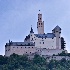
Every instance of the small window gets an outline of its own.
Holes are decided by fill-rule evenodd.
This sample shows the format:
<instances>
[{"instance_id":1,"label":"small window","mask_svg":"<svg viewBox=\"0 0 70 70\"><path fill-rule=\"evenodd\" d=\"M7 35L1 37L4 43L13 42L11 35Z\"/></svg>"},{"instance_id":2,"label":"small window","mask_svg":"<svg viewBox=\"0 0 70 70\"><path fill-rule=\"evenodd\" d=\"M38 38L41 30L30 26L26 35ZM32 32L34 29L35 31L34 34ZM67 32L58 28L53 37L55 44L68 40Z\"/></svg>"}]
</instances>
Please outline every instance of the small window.
<instances>
[{"instance_id":1,"label":"small window","mask_svg":"<svg viewBox=\"0 0 70 70\"><path fill-rule=\"evenodd\" d=\"M22 48L22 47L21 46L21 48Z\"/></svg>"},{"instance_id":2,"label":"small window","mask_svg":"<svg viewBox=\"0 0 70 70\"><path fill-rule=\"evenodd\" d=\"M28 48L30 48L29 46Z\"/></svg>"},{"instance_id":3,"label":"small window","mask_svg":"<svg viewBox=\"0 0 70 70\"><path fill-rule=\"evenodd\" d=\"M30 53L31 53L31 52L30 51Z\"/></svg>"},{"instance_id":4,"label":"small window","mask_svg":"<svg viewBox=\"0 0 70 70\"><path fill-rule=\"evenodd\" d=\"M44 45L44 42L43 43Z\"/></svg>"},{"instance_id":5,"label":"small window","mask_svg":"<svg viewBox=\"0 0 70 70\"><path fill-rule=\"evenodd\" d=\"M32 35L31 34L31 36L32 36Z\"/></svg>"},{"instance_id":6,"label":"small window","mask_svg":"<svg viewBox=\"0 0 70 70\"><path fill-rule=\"evenodd\" d=\"M42 23L41 24L42 26Z\"/></svg>"},{"instance_id":7,"label":"small window","mask_svg":"<svg viewBox=\"0 0 70 70\"><path fill-rule=\"evenodd\" d=\"M15 48L14 46L13 48Z\"/></svg>"},{"instance_id":8,"label":"small window","mask_svg":"<svg viewBox=\"0 0 70 70\"><path fill-rule=\"evenodd\" d=\"M40 23L39 24L40 26Z\"/></svg>"},{"instance_id":9,"label":"small window","mask_svg":"<svg viewBox=\"0 0 70 70\"><path fill-rule=\"evenodd\" d=\"M35 42L34 43L35 45Z\"/></svg>"},{"instance_id":10,"label":"small window","mask_svg":"<svg viewBox=\"0 0 70 70\"><path fill-rule=\"evenodd\" d=\"M26 48L26 47L25 46L25 48Z\"/></svg>"},{"instance_id":11,"label":"small window","mask_svg":"<svg viewBox=\"0 0 70 70\"><path fill-rule=\"evenodd\" d=\"M17 48L18 48L18 47L17 46Z\"/></svg>"},{"instance_id":12,"label":"small window","mask_svg":"<svg viewBox=\"0 0 70 70\"><path fill-rule=\"evenodd\" d=\"M6 49L6 51L7 51L7 50Z\"/></svg>"},{"instance_id":13,"label":"small window","mask_svg":"<svg viewBox=\"0 0 70 70\"><path fill-rule=\"evenodd\" d=\"M40 19L41 21L41 18Z\"/></svg>"},{"instance_id":14,"label":"small window","mask_svg":"<svg viewBox=\"0 0 70 70\"><path fill-rule=\"evenodd\" d=\"M33 38L32 39L33 41Z\"/></svg>"},{"instance_id":15,"label":"small window","mask_svg":"<svg viewBox=\"0 0 70 70\"><path fill-rule=\"evenodd\" d=\"M57 30L56 32L58 32Z\"/></svg>"},{"instance_id":16,"label":"small window","mask_svg":"<svg viewBox=\"0 0 70 70\"><path fill-rule=\"evenodd\" d=\"M27 52L26 51L26 53L27 53Z\"/></svg>"},{"instance_id":17,"label":"small window","mask_svg":"<svg viewBox=\"0 0 70 70\"><path fill-rule=\"evenodd\" d=\"M32 46L32 48L33 48L33 47Z\"/></svg>"}]
</instances>

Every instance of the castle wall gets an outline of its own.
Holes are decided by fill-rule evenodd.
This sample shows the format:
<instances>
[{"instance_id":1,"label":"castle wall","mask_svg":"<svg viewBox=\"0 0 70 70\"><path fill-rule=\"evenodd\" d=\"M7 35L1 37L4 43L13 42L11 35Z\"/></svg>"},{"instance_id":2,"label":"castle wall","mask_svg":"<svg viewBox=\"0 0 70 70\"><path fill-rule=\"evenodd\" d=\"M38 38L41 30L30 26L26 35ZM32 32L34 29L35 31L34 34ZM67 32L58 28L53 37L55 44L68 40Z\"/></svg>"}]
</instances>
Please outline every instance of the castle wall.
<instances>
[{"instance_id":1,"label":"castle wall","mask_svg":"<svg viewBox=\"0 0 70 70\"><path fill-rule=\"evenodd\" d=\"M42 49L41 56L46 55L54 55L52 54L58 55L58 53L62 53L63 50L61 49L62 50L58 49Z\"/></svg>"},{"instance_id":2,"label":"castle wall","mask_svg":"<svg viewBox=\"0 0 70 70\"><path fill-rule=\"evenodd\" d=\"M5 56L9 56L14 53L19 55L28 54L29 55L36 52L36 48L34 46L8 46L4 49L8 50L5 52ZM8 48L10 47L10 49Z\"/></svg>"},{"instance_id":3,"label":"castle wall","mask_svg":"<svg viewBox=\"0 0 70 70\"><path fill-rule=\"evenodd\" d=\"M5 46L5 56L10 56L11 52L11 49L10 51L11 47L12 46Z\"/></svg>"},{"instance_id":4,"label":"castle wall","mask_svg":"<svg viewBox=\"0 0 70 70\"><path fill-rule=\"evenodd\" d=\"M56 49L56 37L52 38L54 39L50 38L39 38L34 35L30 38L32 38L34 39L30 41L34 43L35 41L35 47L40 48L52 49Z\"/></svg>"}]
</instances>

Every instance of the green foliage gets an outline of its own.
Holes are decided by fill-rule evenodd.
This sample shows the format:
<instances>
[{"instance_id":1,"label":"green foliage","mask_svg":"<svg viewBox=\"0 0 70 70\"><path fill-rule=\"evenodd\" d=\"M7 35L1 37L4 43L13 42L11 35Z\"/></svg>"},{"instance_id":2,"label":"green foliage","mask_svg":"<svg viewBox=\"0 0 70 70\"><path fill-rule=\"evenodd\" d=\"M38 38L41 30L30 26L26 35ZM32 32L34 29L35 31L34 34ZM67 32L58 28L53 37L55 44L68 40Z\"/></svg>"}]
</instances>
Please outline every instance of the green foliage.
<instances>
[{"instance_id":1,"label":"green foliage","mask_svg":"<svg viewBox=\"0 0 70 70\"><path fill-rule=\"evenodd\" d=\"M66 44L63 37L61 37L61 49L63 49L64 51L65 45Z\"/></svg>"},{"instance_id":2,"label":"green foliage","mask_svg":"<svg viewBox=\"0 0 70 70\"><path fill-rule=\"evenodd\" d=\"M53 60L49 61L48 63L45 58L38 56L40 55L35 55L33 59L31 60L30 61L26 55L22 55L21 57L21 55L13 54L9 57L7 57L0 55L0 70L70 70L70 61L65 59L64 58L59 61Z\"/></svg>"}]
</instances>

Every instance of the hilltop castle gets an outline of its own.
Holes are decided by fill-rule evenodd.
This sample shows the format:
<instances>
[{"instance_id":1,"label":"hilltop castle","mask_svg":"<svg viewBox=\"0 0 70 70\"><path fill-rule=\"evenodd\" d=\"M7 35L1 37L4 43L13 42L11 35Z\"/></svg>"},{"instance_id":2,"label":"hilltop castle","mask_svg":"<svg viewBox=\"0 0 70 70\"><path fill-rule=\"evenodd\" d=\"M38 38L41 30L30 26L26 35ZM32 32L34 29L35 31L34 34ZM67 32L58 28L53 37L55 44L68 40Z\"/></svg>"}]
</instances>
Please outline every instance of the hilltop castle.
<instances>
[{"instance_id":1,"label":"hilltop castle","mask_svg":"<svg viewBox=\"0 0 70 70\"><path fill-rule=\"evenodd\" d=\"M52 31L52 33L49 33L45 34L44 31L44 21L42 21L42 14L39 13L38 15L38 19L37 26L38 34L35 34L32 27L31 26L30 34L27 36L26 37L24 40L24 42L15 42L9 41L9 43L6 43L5 48L5 56L9 56L14 53L20 55L27 54L28 55L32 55L36 53L42 56L47 55L53 55L53 54L57 55L57 54L62 52L64 49L61 48L61 28L58 26L55 27Z\"/></svg>"}]
</instances>

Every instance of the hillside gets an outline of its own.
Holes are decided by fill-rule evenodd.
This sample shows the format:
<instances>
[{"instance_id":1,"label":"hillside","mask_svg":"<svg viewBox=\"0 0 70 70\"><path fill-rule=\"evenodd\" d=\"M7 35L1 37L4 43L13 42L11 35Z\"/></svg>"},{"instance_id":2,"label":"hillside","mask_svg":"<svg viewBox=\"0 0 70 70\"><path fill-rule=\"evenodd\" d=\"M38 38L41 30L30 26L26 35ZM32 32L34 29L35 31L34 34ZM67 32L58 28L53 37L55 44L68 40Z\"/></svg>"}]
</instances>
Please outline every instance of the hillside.
<instances>
[{"instance_id":1,"label":"hillside","mask_svg":"<svg viewBox=\"0 0 70 70\"><path fill-rule=\"evenodd\" d=\"M59 61L53 60L52 60L48 62L47 62L45 58L38 56L40 55L35 55L33 59L31 60L30 61L26 55L21 56L14 54L9 57L7 57L0 55L0 70L70 70L70 60L67 60L63 59Z\"/></svg>"}]
</instances>

